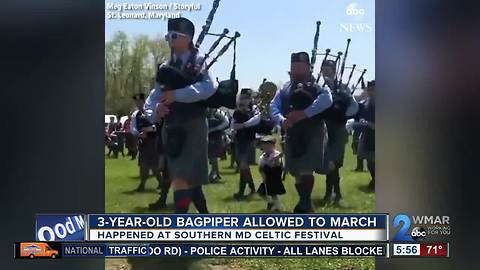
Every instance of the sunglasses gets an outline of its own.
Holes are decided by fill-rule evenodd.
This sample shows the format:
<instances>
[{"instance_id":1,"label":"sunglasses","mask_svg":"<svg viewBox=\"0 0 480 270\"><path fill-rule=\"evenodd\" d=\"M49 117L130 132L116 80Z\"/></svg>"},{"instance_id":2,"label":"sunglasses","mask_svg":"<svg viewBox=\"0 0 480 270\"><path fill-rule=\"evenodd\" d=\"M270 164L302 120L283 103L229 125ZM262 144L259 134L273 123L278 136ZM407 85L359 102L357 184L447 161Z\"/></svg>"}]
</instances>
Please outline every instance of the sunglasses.
<instances>
[{"instance_id":1,"label":"sunglasses","mask_svg":"<svg viewBox=\"0 0 480 270\"><path fill-rule=\"evenodd\" d=\"M172 41L176 39L180 36L187 37L188 35L182 33L172 31L168 32L165 36L165 40L168 41Z\"/></svg>"}]
</instances>

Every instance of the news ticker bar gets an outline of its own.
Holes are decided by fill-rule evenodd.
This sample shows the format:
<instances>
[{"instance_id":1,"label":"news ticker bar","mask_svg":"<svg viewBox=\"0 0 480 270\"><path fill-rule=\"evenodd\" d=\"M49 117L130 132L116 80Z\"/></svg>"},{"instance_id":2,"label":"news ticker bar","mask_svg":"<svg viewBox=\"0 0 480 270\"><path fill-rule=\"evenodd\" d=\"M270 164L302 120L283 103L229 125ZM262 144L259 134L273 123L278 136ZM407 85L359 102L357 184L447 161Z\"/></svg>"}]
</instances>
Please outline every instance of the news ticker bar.
<instances>
[{"instance_id":1,"label":"news ticker bar","mask_svg":"<svg viewBox=\"0 0 480 270\"><path fill-rule=\"evenodd\" d=\"M389 257L389 243L375 244L301 244L297 245L283 244L278 245L274 244L269 245L265 244L202 244L190 243L174 244L176 243L166 244L150 243L140 244L86 243L43 242L31 242L27 243L15 243L15 258L21 259L24 258L53 258L104 257L108 258L117 257L250 257L357 257Z\"/></svg>"},{"instance_id":2,"label":"news ticker bar","mask_svg":"<svg viewBox=\"0 0 480 270\"><path fill-rule=\"evenodd\" d=\"M79 241L88 241L111 242L121 241L128 242L189 242L193 241L212 242L311 242L388 242L388 214L313 214L309 215L287 214L264 215L260 214L209 214L203 215L151 214L96 214L86 215L78 214L58 215L37 215L36 222L36 241L62 241L66 242Z\"/></svg>"},{"instance_id":3,"label":"news ticker bar","mask_svg":"<svg viewBox=\"0 0 480 270\"><path fill-rule=\"evenodd\" d=\"M391 253L393 257L449 257L450 251L449 243L393 243L392 246L392 253Z\"/></svg>"}]
</instances>

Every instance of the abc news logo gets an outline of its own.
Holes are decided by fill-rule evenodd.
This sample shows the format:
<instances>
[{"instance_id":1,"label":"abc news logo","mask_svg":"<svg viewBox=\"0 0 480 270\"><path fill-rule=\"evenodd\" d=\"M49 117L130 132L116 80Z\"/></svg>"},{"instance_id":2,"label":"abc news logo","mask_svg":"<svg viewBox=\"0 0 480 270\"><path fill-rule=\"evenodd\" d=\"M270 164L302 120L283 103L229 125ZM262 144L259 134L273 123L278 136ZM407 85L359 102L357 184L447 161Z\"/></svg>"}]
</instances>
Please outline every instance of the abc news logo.
<instances>
[{"instance_id":1,"label":"abc news logo","mask_svg":"<svg viewBox=\"0 0 480 270\"><path fill-rule=\"evenodd\" d=\"M413 239L413 240L418 241L424 240L427 235L427 231L424 228L420 227L414 227L411 232L411 234L410 234Z\"/></svg>"},{"instance_id":2,"label":"abc news logo","mask_svg":"<svg viewBox=\"0 0 480 270\"><path fill-rule=\"evenodd\" d=\"M345 8L345 13L349 18L344 22L340 23L340 32L353 33L357 32L360 33L370 33L374 31L374 24L370 23L364 21L364 17L366 14L366 9L360 7L358 3L351 3Z\"/></svg>"},{"instance_id":3,"label":"abc news logo","mask_svg":"<svg viewBox=\"0 0 480 270\"><path fill-rule=\"evenodd\" d=\"M363 8L359 8L357 3L352 3L348 5L345 12L347 16L364 16L365 14L365 9Z\"/></svg>"}]
</instances>

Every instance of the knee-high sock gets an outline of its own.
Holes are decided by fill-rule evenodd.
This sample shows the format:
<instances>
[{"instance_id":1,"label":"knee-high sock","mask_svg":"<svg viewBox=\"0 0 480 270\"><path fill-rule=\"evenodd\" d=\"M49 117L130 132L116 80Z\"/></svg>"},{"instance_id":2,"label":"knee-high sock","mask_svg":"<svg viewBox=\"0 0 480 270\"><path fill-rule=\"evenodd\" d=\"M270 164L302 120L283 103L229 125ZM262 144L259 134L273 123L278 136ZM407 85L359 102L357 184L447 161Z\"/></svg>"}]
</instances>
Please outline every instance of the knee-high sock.
<instances>
[{"instance_id":1,"label":"knee-high sock","mask_svg":"<svg viewBox=\"0 0 480 270\"><path fill-rule=\"evenodd\" d=\"M175 213L180 214L187 213L188 211L189 206L192 200L192 189L187 189L183 190L178 190L174 192Z\"/></svg>"},{"instance_id":2,"label":"knee-high sock","mask_svg":"<svg viewBox=\"0 0 480 270\"><path fill-rule=\"evenodd\" d=\"M167 198L167 197L171 184L171 182L166 171L164 171L163 174L162 180L160 184L160 199L165 205ZM161 172L160 173L161 175Z\"/></svg>"},{"instance_id":3,"label":"knee-high sock","mask_svg":"<svg viewBox=\"0 0 480 270\"><path fill-rule=\"evenodd\" d=\"M214 176L219 176L218 162L218 158L212 158L211 161L211 175Z\"/></svg>"},{"instance_id":4,"label":"knee-high sock","mask_svg":"<svg viewBox=\"0 0 480 270\"><path fill-rule=\"evenodd\" d=\"M311 194L313 189L314 183L314 176L312 175L306 175L301 178L303 178L302 181L305 194L306 198L305 197L306 202L305 203L307 207L308 205L307 209L310 209L311 207Z\"/></svg>"},{"instance_id":5,"label":"knee-high sock","mask_svg":"<svg viewBox=\"0 0 480 270\"><path fill-rule=\"evenodd\" d=\"M325 197L330 197L332 192L333 186L333 179L331 171L326 174L326 182L325 193Z\"/></svg>"},{"instance_id":6,"label":"knee-high sock","mask_svg":"<svg viewBox=\"0 0 480 270\"><path fill-rule=\"evenodd\" d=\"M302 209L306 210L310 210L311 208L311 195L313 188L314 180L314 176L312 175L305 175L298 177L297 178L297 184L295 184L295 186L299 195L299 205Z\"/></svg>"},{"instance_id":7,"label":"knee-high sock","mask_svg":"<svg viewBox=\"0 0 480 270\"><path fill-rule=\"evenodd\" d=\"M244 172L245 178L246 183L247 181L248 187L249 187L251 192L255 192L255 183L253 182L252 171L250 171L250 167L248 167Z\"/></svg>"},{"instance_id":8,"label":"knee-high sock","mask_svg":"<svg viewBox=\"0 0 480 270\"><path fill-rule=\"evenodd\" d=\"M339 180L340 182L339 169L337 168L332 172L333 180L333 188L336 195L339 196L341 195L340 188Z\"/></svg>"},{"instance_id":9,"label":"knee-high sock","mask_svg":"<svg viewBox=\"0 0 480 270\"><path fill-rule=\"evenodd\" d=\"M252 192L256 191L255 190L255 187L253 179L250 168L249 167L245 169L243 169L241 170L241 174L243 171L244 181L249 184L248 185Z\"/></svg>"},{"instance_id":10,"label":"knee-high sock","mask_svg":"<svg viewBox=\"0 0 480 270\"><path fill-rule=\"evenodd\" d=\"M158 182L158 187L160 187L161 188L164 181L163 176L160 170L159 169L155 169L153 172Z\"/></svg>"},{"instance_id":11,"label":"knee-high sock","mask_svg":"<svg viewBox=\"0 0 480 270\"><path fill-rule=\"evenodd\" d=\"M202 186L198 186L198 187L193 188L192 197L192 201L194 205L197 209L199 213L204 214L208 213L207 204L202 188Z\"/></svg>"},{"instance_id":12,"label":"knee-high sock","mask_svg":"<svg viewBox=\"0 0 480 270\"><path fill-rule=\"evenodd\" d=\"M243 195L244 195L244 193L246 186L245 173L244 173L242 169L240 172L239 187L239 189L238 194Z\"/></svg>"},{"instance_id":13,"label":"knee-high sock","mask_svg":"<svg viewBox=\"0 0 480 270\"><path fill-rule=\"evenodd\" d=\"M371 161L368 161L367 164L368 169L372 178L373 182L375 182L375 162Z\"/></svg>"},{"instance_id":14,"label":"knee-high sock","mask_svg":"<svg viewBox=\"0 0 480 270\"><path fill-rule=\"evenodd\" d=\"M356 170L363 170L364 166L363 163L363 159L357 155L357 165Z\"/></svg>"},{"instance_id":15,"label":"knee-high sock","mask_svg":"<svg viewBox=\"0 0 480 270\"><path fill-rule=\"evenodd\" d=\"M149 171L148 167L144 166L140 166L140 186L144 187L147 180L149 176Z\"/></svg>"}]
</instances>

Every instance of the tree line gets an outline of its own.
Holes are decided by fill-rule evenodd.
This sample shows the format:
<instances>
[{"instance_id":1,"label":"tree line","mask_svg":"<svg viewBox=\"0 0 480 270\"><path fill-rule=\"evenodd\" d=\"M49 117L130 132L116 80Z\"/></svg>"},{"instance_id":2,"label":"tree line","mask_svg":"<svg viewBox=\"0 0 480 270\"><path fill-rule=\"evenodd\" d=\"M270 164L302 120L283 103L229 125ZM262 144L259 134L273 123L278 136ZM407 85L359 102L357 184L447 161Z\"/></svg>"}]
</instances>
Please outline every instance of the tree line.
<instances>
[{"instance_id":1,"label":"tree line","mask_svg":"<svg viewBox=\"0 0 480 270\"><path fill-rule=\"evenodd\" d=\"M130 38L124 32L120 31L115 33L111 40L105 42L105 113L109 114L124 115L132 109L131 95L141 92L147 94L154 85L154 78L158 63L159 64L169 59L169 51L168 44L163 38L159 37L151 38L145 35L141 35Z\"/></svg>"}]
</instances>

